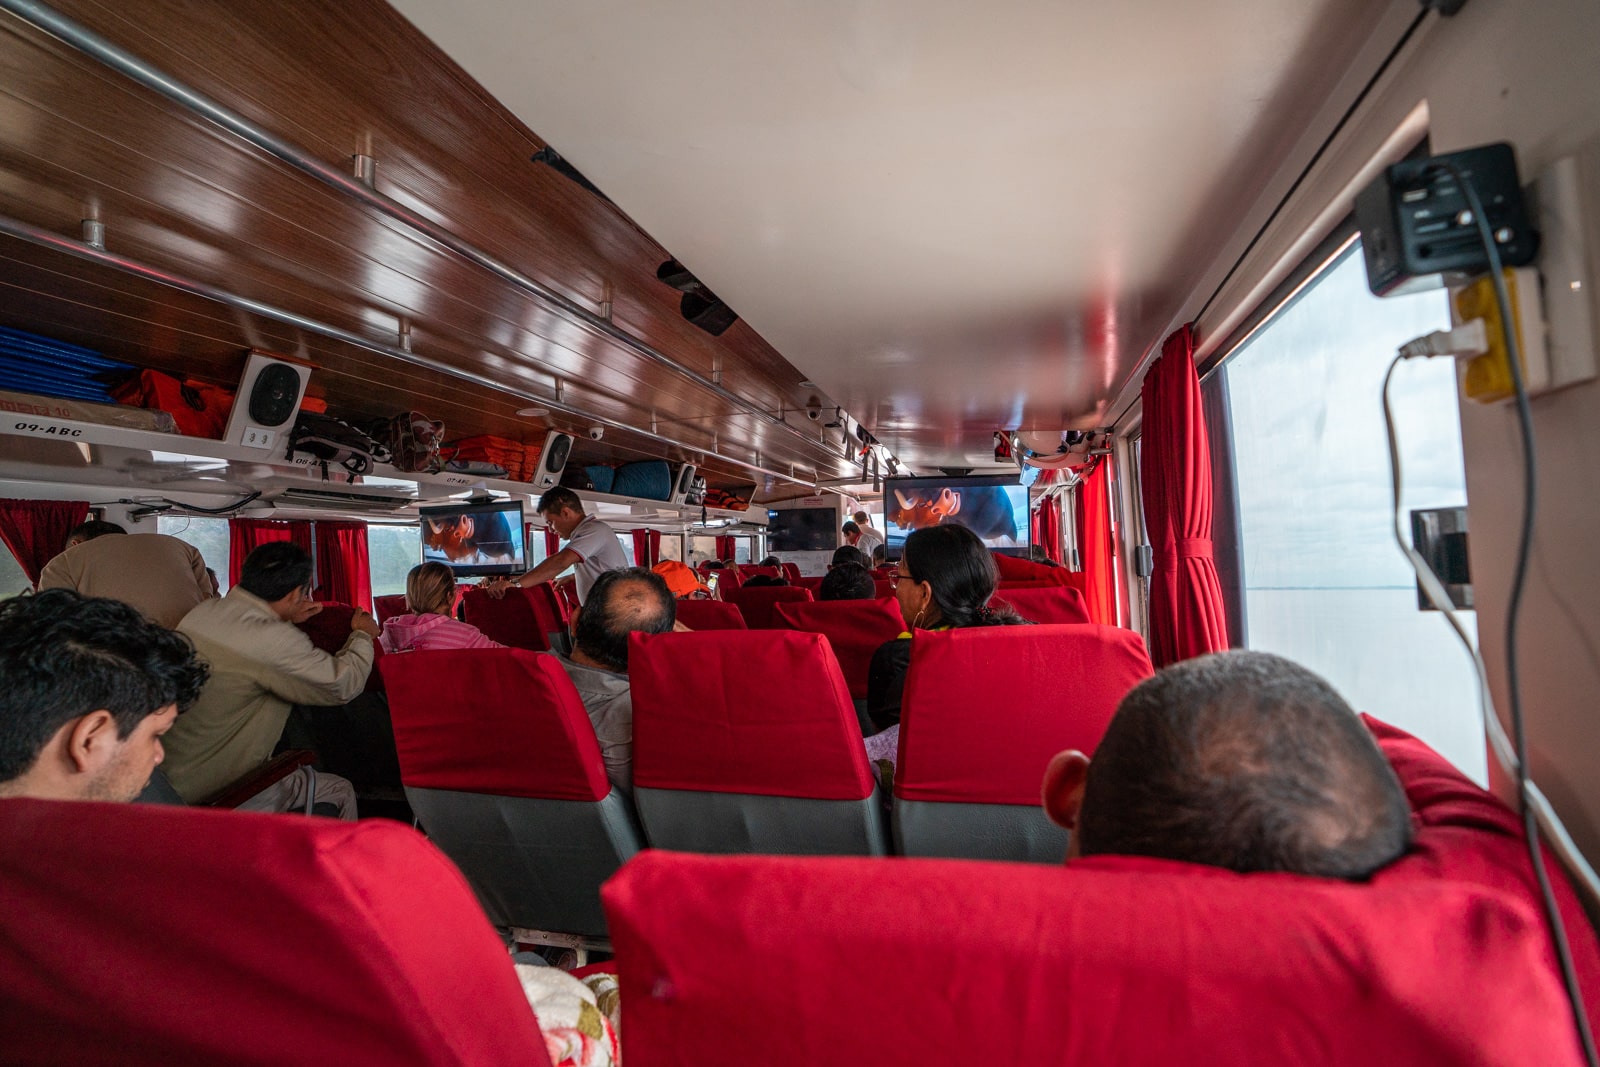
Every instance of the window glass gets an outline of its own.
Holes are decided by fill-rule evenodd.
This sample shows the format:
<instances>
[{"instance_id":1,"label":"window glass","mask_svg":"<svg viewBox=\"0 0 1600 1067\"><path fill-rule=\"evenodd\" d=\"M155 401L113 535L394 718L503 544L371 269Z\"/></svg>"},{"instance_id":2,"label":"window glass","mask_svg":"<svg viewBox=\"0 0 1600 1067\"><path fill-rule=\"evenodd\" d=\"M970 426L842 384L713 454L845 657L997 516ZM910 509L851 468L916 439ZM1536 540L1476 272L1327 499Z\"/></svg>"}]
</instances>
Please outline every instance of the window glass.
<instances>
[{"instance_id":1,"label":"window glass","mask_svg":"<svg viewBox=\"0 0 1600 1067\"><path fill-rule=\"evenodd\" d=\"M0 601L31 591L32 585L23 569L11 552L7 549L0 552Z\"/></svg>"},{"instance_id":2,"label":"window glass","mask_svg":"<svg viewBox=\"0 0 1600 1067\"><path fill-rule=\"evenodd\" d=\"M373 596L404 595L407 574L421 562L421 526L409 525L384 525L369 523L367 529L369 564Z\"/></svg>"},{"instance_id":3,"label":"window glass","mask_svg":"<svg viewBox=\"0 0 1600 1067\"><path fill-rule=\"evenodd\" d=\"M754 542L754 537L736 537L734 541L735 547L735 562L739 564L753 564L752 553Z\"/></svg>"},{"instance_id":4,"label":"window glass","mask_svg":"<svg viewBox=\"0 0 1600 1067\"><path fill-rule=\"evenodd\" d=\"M689 540L690 546L690 565L696 565L703 561L715 560L719 558L716 552L717 539L713 536L691 536Z\"/></svg>"},{"instance_id":5,"label":"window glass","mask_svg":"<svg viewBox=\"0 0 1600 1067\"><path fill-rule=\"evenodd\" d=\"M229 587L230 547L229 525L227 519L180 515L174 516L158 516L156 532L175 537L189 544L199 551L209 568L215 572L221 592L226 593Z\"/></svg>"},{"instance_id":6,"label":"window glass","mask_svg":"<svg viewBox=\"0 0 1600 1067\"><path fill-rule=\"evenodd\" d=\"M663 531L659 547L659 559L663 561L668 560L681 561L683 553L683 538L678 534Z\"/></svg>"},{"instance_id":7,"label":"window glass","mask_svg":"<svg viewBox=\"0 0 1600 1067\"><path fill-rule=\"evenodd\" d=\"M635 565L634 545L631 533L619 533L615 535L624 556L629 562L630 567Z\"/></svg>"},{"instance_id":8,"label":"window glass","mask_svg":"<svg viewBox=\"0 0 1600 1067\"><path fill-rule=\"evenodd\" d=\"M1358 245L1347 252L1226 363L1235 456L1249 646L1294 658L1327 678L1353 706L1419 735L1481 784L1486 778L1486 756L1471 664L1440 614L1419 611L1414 575L1393 540L1390 479L1380 394L1383 376L1399 344L1449 324L1444 290L1379 300L1368 292ZM1412 361L1397 370L1393 392L1405 480L1404 509L1465 505L1466 497L1454 365L1445 359ZM1473 633L1476 620L1469 611L1462 616Z\"/></svg>"}]
</instances>

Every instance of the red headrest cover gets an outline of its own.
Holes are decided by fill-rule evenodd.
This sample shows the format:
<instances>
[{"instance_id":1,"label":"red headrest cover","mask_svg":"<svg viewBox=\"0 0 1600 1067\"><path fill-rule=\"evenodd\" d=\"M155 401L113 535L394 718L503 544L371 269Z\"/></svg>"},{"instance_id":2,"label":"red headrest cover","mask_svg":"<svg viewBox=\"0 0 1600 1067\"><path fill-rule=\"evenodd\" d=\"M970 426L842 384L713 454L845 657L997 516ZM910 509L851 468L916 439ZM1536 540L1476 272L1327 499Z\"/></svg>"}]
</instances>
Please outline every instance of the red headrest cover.
<instances>
[{"instance_id":1,"label":"red headrest cover","mask_svg":"<svg viewBox=\"0 0 1600 1067\"><path fill-rule=\"evenodd\" d=\"M639 787L853 800L869 797L874 786L854 710L838 666L820 635L786 630L723 630L704 632L630 635L629 670L634 711L634 783Z\"/></svg>"},{"instance_id":2,"label":"red headrest cover","mask_svg":"<svg viewBox=\"0 0 1600 1067\"><path fill-rule=\"evenodd\" d=\"M604 799L610 789L592 724L564 668L555 656L519 648L407 652L387 656L383 663L402 778L407 786L521 797L594 801Z\"/></svg>"},{"instance_id":3,"label":"red headrest cover","mask_svg":"<svg viewBox=\"0 0 1600 1067\"><path fill-rule=\"evenodd\" d=\"M909 800L1038 805L1044 769L1054 754L1070 747L1092 754L1123 695L1153 672L1141 638L1131 630L1086 624L1067 626L995 626L918 633L912 642L912 658L905 687L894 795Z\"/></svg>"},{"instance_id":4,"label":"red headrest cover","mask_svg":"<svg viewBox=\"0 0 1600 1067\"><path fill-rule=\"evenodd\" d=\"M0 800L0 1059L35 1065L212 1065L317 1061L355 1067L401 1064L547 1064L544 1043L501 944L458 870L412 829L382 818L358 823L159 806Z\"/></svg>"}]
</instances>

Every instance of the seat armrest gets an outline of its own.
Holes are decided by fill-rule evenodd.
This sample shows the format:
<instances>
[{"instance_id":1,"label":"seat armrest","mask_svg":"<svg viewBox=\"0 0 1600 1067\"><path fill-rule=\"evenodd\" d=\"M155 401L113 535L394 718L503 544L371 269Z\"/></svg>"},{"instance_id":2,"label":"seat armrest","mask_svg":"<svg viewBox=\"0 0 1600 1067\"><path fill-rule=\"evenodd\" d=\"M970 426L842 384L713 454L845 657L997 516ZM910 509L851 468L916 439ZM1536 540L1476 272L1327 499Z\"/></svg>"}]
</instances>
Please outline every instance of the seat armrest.
<instances>
[{"instance_id":1,"label":"seat armrest","mask_svg":"<svg viewBox=\"0 0 1600 1067\"><path fill-rule=\"evenodd\" d=\"M202 802L202 806L221 808L235 808L277 782L289 776L301 767L315 762L318 754L308 749L292 749L279 754Z\"/></svg>"}]
</instances>

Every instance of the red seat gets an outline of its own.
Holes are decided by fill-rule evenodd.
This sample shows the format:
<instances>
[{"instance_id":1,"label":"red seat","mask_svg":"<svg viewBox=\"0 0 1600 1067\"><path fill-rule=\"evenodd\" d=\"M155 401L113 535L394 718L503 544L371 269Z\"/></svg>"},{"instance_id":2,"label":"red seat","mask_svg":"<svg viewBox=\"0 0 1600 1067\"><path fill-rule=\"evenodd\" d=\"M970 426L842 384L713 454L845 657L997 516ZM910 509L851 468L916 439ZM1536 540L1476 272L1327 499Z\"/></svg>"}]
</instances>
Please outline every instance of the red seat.
<instances>
[{"instance_id":1,"label":"red seat","mask_svg":"<svg viewBox=\"0 0 1600 1067\"><path fill-rule=\"evenodd\" d=\"M408 612L406 597L402 594L380 596L374 597L375 616L380 625L392 617Z\"/></svg>"},{"instance_id":2,"label":"red seat","mask_svg":"<svg viewBox=\"0 0 1600 1067\"><path fill-rule=\"evenodd\" d=\"M823 634L827 637L853 699L863 699L867 696L868 676L871 659L879 647L903 631L904 623L896 604L890 600L867 600L779 603L775 609L775 616L780 624L792 629Z\"/></svg>"},{"instance_id":3,"label":"red seat","mask_svg":"<svg viewBox=\"0 0 1600 1067\"><path fill-rule=\"evenodd\" d=\"M895 586L892 581L885 578L874 578L874 596L877 598L893 598L895 594Z\"/></svg>"},{"instance_id":4,"label":"red seat","mask_svg":"<svg viewBox=\"0 0 1600 1067\"><path fill-rule=\"evenodd\" d=\"M878 796L851 701L838 665L821 635L784 629L630 635L629 670L634 711L635 802L650 845L690 851L885 854L887 847Z\"/></svg>"},{"instance_id":5,"label":"red seat","mask_svg":"<svg viewBox=\"0 0 1600 1067\"><path fill-rule=\"evenodd\" d=\"M898 850L906 855L1061 862L1067 843L1066 834L1044 816L1039 799L1044 771L1051 757L1068 747L1092 754L1124 694L1153 671L1141 637L1126 629L1086 625L979 627L917 634L904 692L894 792L894 828Z\"/></svg>"},{"instance_id":6,"label":"red seat","mask_svg":"<svg viewBox=\"0 0 1600 1067\"><path fill-rule=\"evenodd\" d=\"M781 568L777 567L745 564L737 566L740 576L744 580L759 576L778 578L784 578Z\"/></svg>"},{"instance_id":7,"label":"red seat","mask_svg":"<svg viewBox=\"0 0 1600 1067\"><path fill-rule=\"evenodd\" d=\"M324 603L321 610L297 625L310 639L315 647L331 656L339 653L349 639L351 632L351 621L356 610L352 605L330 602ZM364 687L364 692L384 692L383 678L377 668L378 662L384 654L382 647L374 639L373 644L373 668Z\"/></svg>"},{"instance_id":8,"label":"red seat","mask_svg":"<svg viewBox=\"0 0 1600 1067\"><path fill-rule=\"evenodd\" d=\"M803 577L797 564L785 562L781 564L783 575L791 584L796 583Z\"/></svg>"},{"instance_id":9,"label":"red seat","mask_svg":"<svg viewBox=\"0 0 1600 1067\"><path fill-rule=\"evenodd\" d=\"M398 756L408 801L432 840L463 869L495 925L596 936L605 934L597 887L642 845L629 803L609 784L595 732L577 692L557 658L518 649L410 652L385 658Z\"/></svg>"},{"instance_id":10,"label":"red seat","mask_svg":"<svg viewBox=\"0 0 1600 1067\"><path fill-rule=\"evenodd\" d=\"M815 598L819 592L824 578L820 576L813 577L809 576L801 576L796 578L791 579L791 585L796 587L810 590Z\"/></svg>"},{"instance_id":11,"label":"red seat","mask_svg":"<svg viewBox=\"0 0 1600 1067\"><path fill-rule=\"evenodd\" d=\"M776 604L813 601L812 593L807 589L785 586L745 588L724 592L724 599L738 606L749 629L774 629L782 625L773 614Z\"/></svg>"},{"instance_id":12,"label":"red seat","mask_svg":"<svg viewBox=\"0 0 1600 1067\"><path fill-rule=\"evenodd\" d=\"M747 625L739 608L730 602L704 599L678 600L676 619L691 630L709 630L746 629Z\"/></svg>"},{"instance_id":13,"label":"red seat","mask_svg":"<svg viewBox=\"0 0 1600 1067\"><path fill-rule=\"evenodd\" d=\"M1033 588L1006 588L1002 587L992 599L1009 605L1021 616L1033 622L1044 624L1088 624L1090 620L1084 599L1078 590L1067 586L1043 585Z\"/></svg>"},{"instance_id":14,"label":"red seat","mask_svg":"<svg viewBox=\"0 0 1600 1067\"><path fill-rule=\"evenodd\" d=\"M322 1062L358 1067L400 1064L548 1064L545 1045L504 950L456 868L413 829L382 818L356 823L171 807L9 799L0 807L0 1061L38 1065L215 1065Z\"/></svg>"},{"instance_id":15,"label":"red seat","mask_svg":"<svg viewBox=\"0 0 1600 1067\"><path fill-rule=\"evenodd\" d=\"M758 1061L780 1067L822 1061L860 1036L860 1004L873 1004L873 1040L892 1063L942 1062L978 1035L992 1062L1156 1066L1189 1061L1203 1047L1206 1062L1252 1065L1292 1063L1575 1064L1580 1059L1516 816L1413 737L1368 719L1414 808L1416 835L1411 851L1364 885L1270 873L1244 876L1186 864L1106 856L1074 862L1066 869L922 860L885 864L861 860L641 855L604 890L629 1017L629 1054L662 1064L691 1062L694 1036L718 1026L718 1053L730 1062ZM1600 1022L1600 946L1568 881L1553 878L1590 1019Z\"/></svg>"},{"instance_id":16,"label":"red seat","mask_svg":"<svg viewBox=\"0 0 1600 1067\"><path fill-rule=\"evenodd\" d=\"M552 647L548 613L540 602L542 594L530 589L514 587L507 590L503 598L495 599L482 589L474 588L467 591L462 598L465 621L477 628L492 640L507 646L535 651L548 651Z\"/></svg>"}]
</instances>

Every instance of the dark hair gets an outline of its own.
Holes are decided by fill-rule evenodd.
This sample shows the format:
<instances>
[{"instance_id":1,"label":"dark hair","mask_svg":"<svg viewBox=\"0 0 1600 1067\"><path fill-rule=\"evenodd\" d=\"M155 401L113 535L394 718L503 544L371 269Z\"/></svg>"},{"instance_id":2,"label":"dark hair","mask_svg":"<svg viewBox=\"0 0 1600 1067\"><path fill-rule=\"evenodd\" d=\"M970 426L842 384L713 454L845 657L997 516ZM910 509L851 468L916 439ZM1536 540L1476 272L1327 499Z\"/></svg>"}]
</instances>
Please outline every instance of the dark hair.
<instances>
[{"instance_id":1,"label":"dark hair","mask_svg":"<svg viewBox=\"0 0 1600 1067\"><path fill-rule=\"evenodd\" d=\"M769 575L755 575L742 581L741 588L783 587L789 584L785 578Z\"/></svg>"},{"instance_id":2,"label":"dark hair","mask_svg":"<svg viewBox=\"0 0 1600 1067\"><path fill-rule=\"evenodd\" d=\"M873 565L877 565L880 561L887 562L887 551L886 544L881 541L874 545L871 555L871 561Z\"/></svg>"},{"instance_id":3,"label":"dark hair","mask_svg":"<svg viewBox=\"0 0 1600 1067\"><path fill-rule=\"evenodd\" d=\"M781 569L782 564L780 559L775 555L769 555L760 561L761 566L779 567Z\"/></svg>"},{"instance_id":4,"label":"dark hair","mask_svg":"<svg viewBox=\"0 0 1600 1067\"><path fill-rule=\"evenodd\" d=\"M68 545L85 542L105 535L116 534L127 534L125 528L115 523L102 520L89 520L71 529L68 534L66 542Z\"/></svg>"},{"instance_id":5,"label":"dark hair","mask_svg":"<svg viewBox=\"0 0 1600 1067\"><path fill-rule=\"evenodd\" d=\"M634 567L603 572L592 584L578 616L573 635L576 648L616 672L626 672L628 659L628 634L632 632L661 633L674 629L676 602L664 580L649 569Z\"/></svg>"},{"instance_id":6,"label":"dark hair","mask_svg":"<svg viewBox=\"0 0 1600 1067\"><path fill-rule=\"evenodd\" d=\"M1356 714L1329 684L1311 671L1278 656L1257 652L1233 652L1199 657L1168 668L1140 684L1123 699L1090 764L1077 830L1080 853L1140 855L1222 867L1240 872L1275 871L1360 880L1402 855L1411 840L1410 810L1398 779Z\"/></svg>"},{"instance_id":7,"label":"dark hair","mask_svg":"<svg viewBox=\"0 0 1600 1067\"><path fill-rule=\"evenodd\" d=\"M311 558L303 549L291 542L273 542L259 546L248 554L242 565L238 587L270 603L277 602L296 589L308 587L312 583L313 567Z\"/></svg>"},{"instance_id":8,"label":"dark hair","mask_svg":"<svg viewBox=\"0 0 1600 1067\"><path fill-rule=\"evenodd\" d=\"M818 590L817 600L828 601L874 599L876 590L875 580L866 569L855 563L846 563L831 568L824 577Z\"/></svg>"},{"instance_id":9,"label":"dark hair","mask_svg":"<svg viewBox=\"0 0 1600 1067\"><path fill-rule=\"evenodd\" d=\"M544 515L552 511L560 511L571 509L582 513L584 509L582 501L573 490L563 486L556 486L546 491L538 500L535 510L537 514Z\"/></svg>"},{"instance_id":10,"label":"dark hair","mask_svg":"<svg viewBox=\"0 0 1600 1067\"><path fill-rule=\"evenodd\" d=\"M854 564L860 566L864 569L870 569L871 565L870 561L864 553L856 547L851 545L837 547L829 564L830 567L836 567L847 564Z\"/></svg>"},{"instance_id":11,"label":"dark hair","mask_svg":"<svg viewBox=\"0 0 1600 1067\"><path fill-rule=\"evenodd\" d=\"M1026 622L1007 606L990 607L990 600L998 584L998 569L991 554L976 534L964 526L950 524L933 526L913 531L905 540L901 558L912 581L929 583L941 623L958 628L976 626L1021 624Z\"/></svg>"},{"instance_id":12,"label":"dark hair","mask_svg":"<svg viewBox=\"0 0 1600 1067\"><path fill-rule=\"evenodd\" d=\"M111 599L88 597L67 589L53 589L34 595L20 596L0 604L0 781L8 781L26 772L61 726L99 709L112 713L120 738L125 738L149 715L174 703L182 710L196 699L209 674L186 637L150 622L131 606Z\"/></svg>"},{"instance_id":13,"label":"dark hair","mask_svg":"<svg viewBox=\"0 0 1600 1067\"><path fill-rule=\"evenodd\" d=\"M848 534L859 534L861 531L859 526L853 521L846 521L841 528L843 533Z\"/></svg>"}]
</instances>

